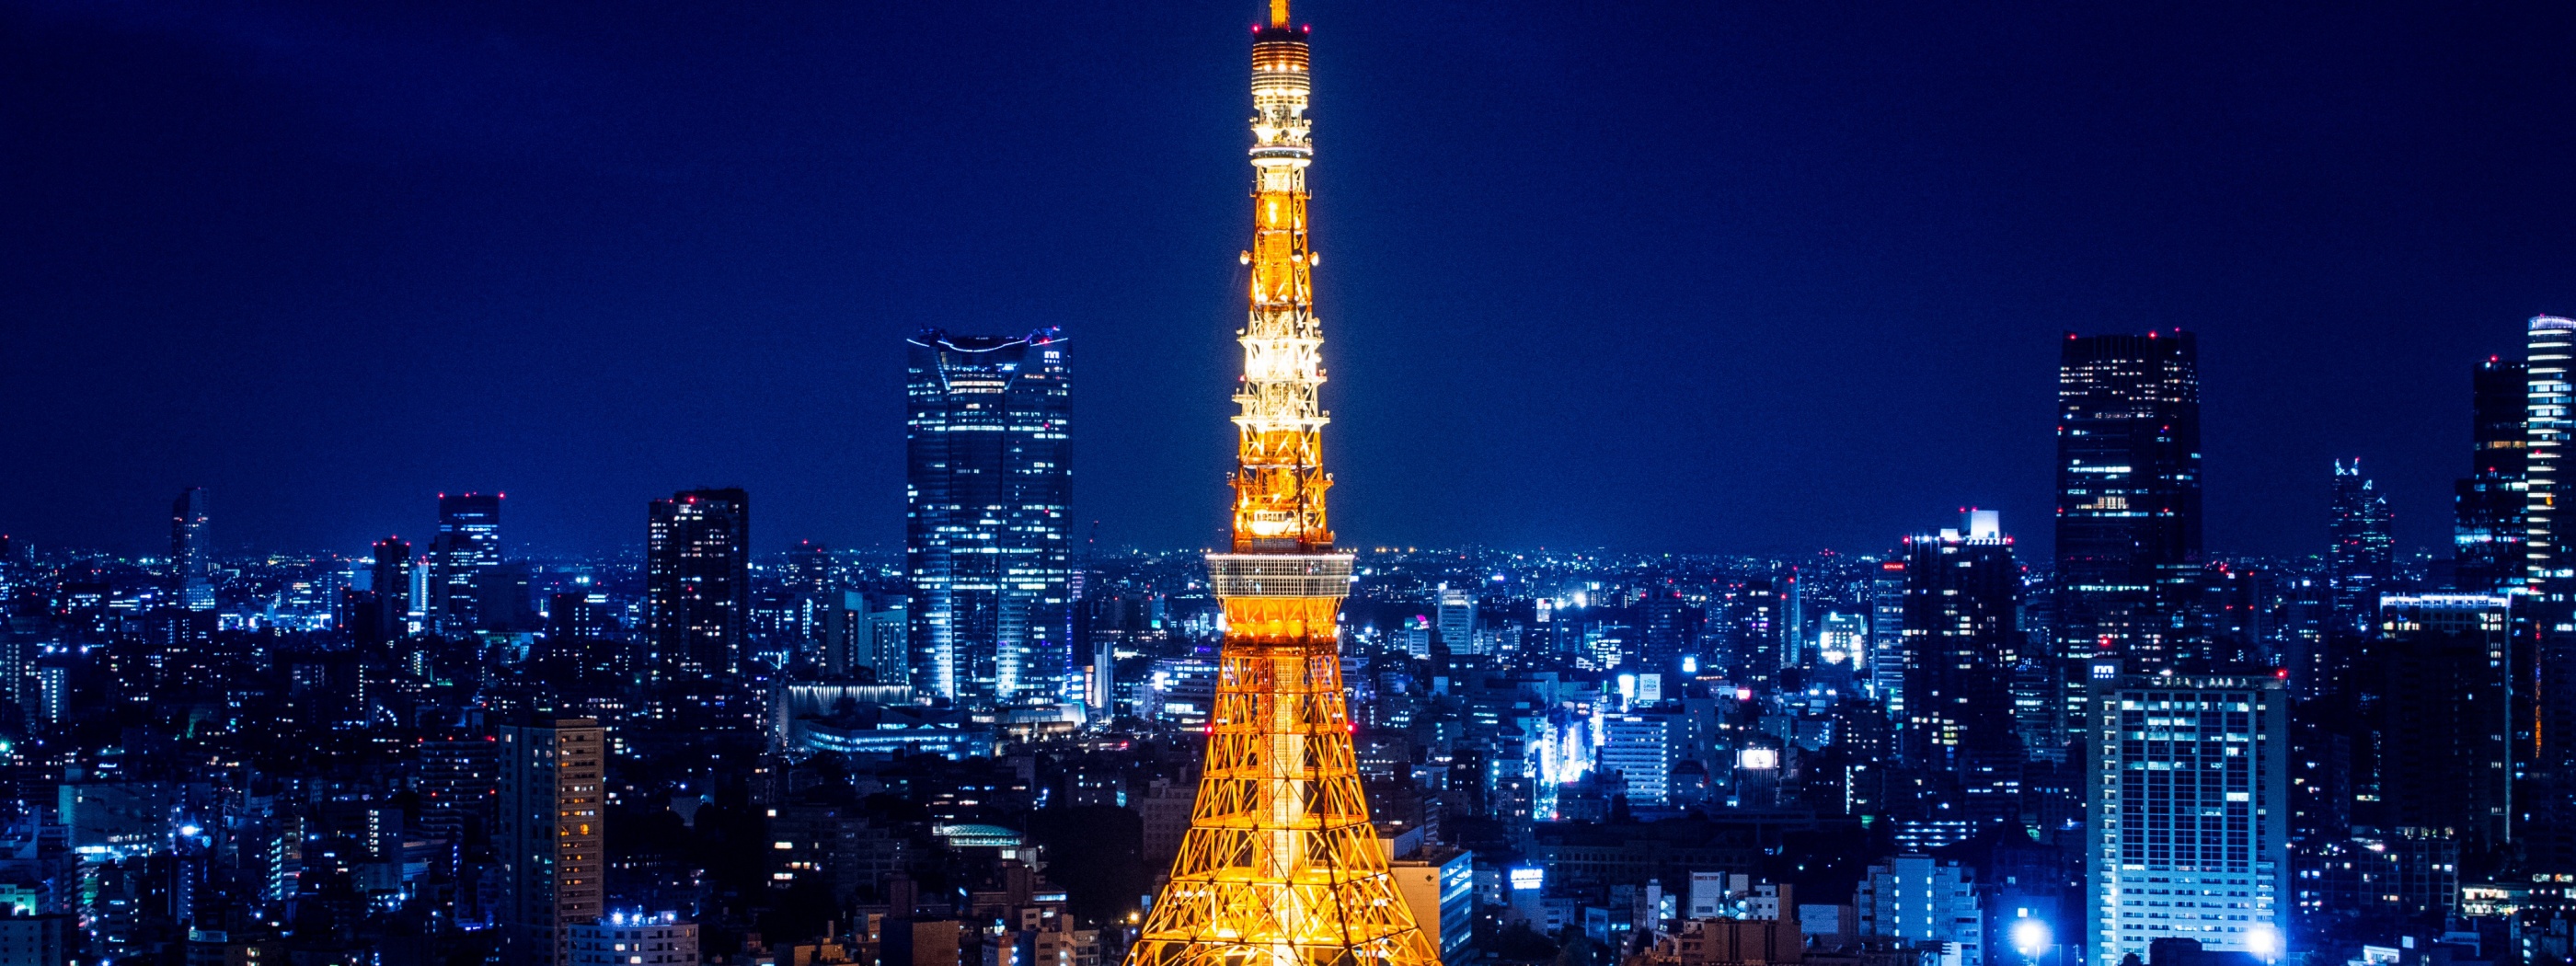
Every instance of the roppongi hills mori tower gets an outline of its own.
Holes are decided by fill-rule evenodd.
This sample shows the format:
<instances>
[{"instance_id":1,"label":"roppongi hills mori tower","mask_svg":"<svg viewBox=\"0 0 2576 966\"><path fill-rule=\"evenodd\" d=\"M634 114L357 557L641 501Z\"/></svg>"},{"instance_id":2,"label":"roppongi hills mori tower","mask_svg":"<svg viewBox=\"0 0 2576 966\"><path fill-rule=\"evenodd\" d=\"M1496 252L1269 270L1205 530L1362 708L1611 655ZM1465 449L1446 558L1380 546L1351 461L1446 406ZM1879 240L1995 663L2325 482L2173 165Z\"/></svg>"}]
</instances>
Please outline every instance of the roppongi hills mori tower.
<instances>
[{"instance_id":1,"label":"roppongi hills mori tower","mask_svg":"<svg viewBox=\"0 0 2576 966\"><path fill-rule=\"evenodd\" d=\"M1305 170L1311 161L1309 47L1304 30L1289 25L1286 0L1271 0L1269 23L1256 31L1253 53L1254 143L1250 152L1257 179L1248 325L1243 329L1244 375L1238 395L1239 454L1231 552L1209 555L1213 590L1222 600L1227 626L1198 797L1168 884L1157 896L1129 957L1129 966L1437 966L1437 948L1416 927L1375 837L1357 773L1350 720L1340 680L1336 620L1351 577L1351 555L1334 552L1323 499L1329 483L1320 459L1320 330L1312 309Z\"/></svg>"}]
</instances>

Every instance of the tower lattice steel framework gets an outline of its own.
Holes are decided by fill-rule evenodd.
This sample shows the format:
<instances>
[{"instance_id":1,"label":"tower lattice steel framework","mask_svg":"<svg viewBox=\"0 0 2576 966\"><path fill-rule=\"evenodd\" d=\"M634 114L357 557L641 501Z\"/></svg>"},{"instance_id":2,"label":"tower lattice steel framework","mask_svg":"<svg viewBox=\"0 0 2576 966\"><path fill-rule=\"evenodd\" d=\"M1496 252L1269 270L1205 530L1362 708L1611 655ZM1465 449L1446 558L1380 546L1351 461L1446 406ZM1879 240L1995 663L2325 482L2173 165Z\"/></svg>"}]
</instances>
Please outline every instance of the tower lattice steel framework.
<instances>
[{"instance_id":1,"label":"tower lattice steel framework","mask_svg":"<svg viewBox=\"0 0 2576 966\"><path fill-rule=\"evenodd\" d=\"M1311 160L1309 48L1304 29L1289 25L1286 0L1271 0L1269 23L1255 30L1252 77L1256 226L1244 260L1251 270L1240 406L1232 552L1209 555L1212 581L1228 622L1200 787L1181 850L1129 956L1129 966L1438 966L1438 950L1416 926L1371 826L1356 767L1346 698L1341 686L1336 621L1351 574L1351 555L1334 553L1323 500L1330 482L1320 459L1320 330L1312 309L1305 172Z\"/></svg>"}]
</instances>

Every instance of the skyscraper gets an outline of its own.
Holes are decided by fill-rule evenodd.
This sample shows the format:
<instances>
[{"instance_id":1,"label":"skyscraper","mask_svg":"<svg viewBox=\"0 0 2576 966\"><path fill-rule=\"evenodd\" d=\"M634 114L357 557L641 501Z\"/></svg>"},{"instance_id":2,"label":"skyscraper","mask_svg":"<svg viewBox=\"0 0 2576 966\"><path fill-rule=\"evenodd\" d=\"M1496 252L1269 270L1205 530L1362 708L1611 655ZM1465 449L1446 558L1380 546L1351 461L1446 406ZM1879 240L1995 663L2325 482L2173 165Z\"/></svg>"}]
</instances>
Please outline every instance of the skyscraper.
<instances>
[{"instance_id":1,"label":"skyscraper","mask_svg":"<svg viewBox=\"0 0 2576 966\"><path fill-rule=\"evenodd\" d=\"M2015 726L2010 674L2019 660L2017 612L2020 571L1995 511L1970 511L1964 531L1954 529L1908 538L1904 613L1905 693L1902 746L1909 760L1958 778L1966 812L1973 817L1998 818L2017 815L2022 750Z\"/></svg>"},{"instance_id":2,"label":"skyscraper","mask_svg":"<svg viewBox=\"0 0 2576 966\"><path fill-rule=\"evenodd\" d=\"M493 616L506 620L506 613L494 614L486 600L500 592L498 572L503 558L500 531L501 496L497 494L440 494L438 530L431 549L430 620L438 633L454 635L494 626Z\"/></svg>"},{"instance_id":3,"label":"skyscraper","mask_svg":"<svg viewBox=\"0 0 2576 966\"><path fill-rule=\"evenodd\" d=\"M397 536L390 536L372 545L371 585L377 597L376 626L374 630L377 640L391 640L410 633L407 616L412 610L413 564L410 543Z\"/></svg>"},{"instance_id":4,"label":"skyscraper","mask_svg":"<svg viewBox=\"0 0 2576 966\"><path fill-rule=\"evenodd\" d=\"M1727 626L1721 636L1720 666L1725 669L1729 680L1750 685L1767 684L1776 679L1783 664L1780 646L1783 640L1780 596L1770 578L1753 578L1731 593L1727 608Z\"/></svg>"},{"instance_id":5,"label":"skyscraper","mask_svg":"<svg viewBox=\"0 0 2576 966\"><path fill-rule=\"evenodd\" d=\"M1905 604L1906 560L1892 559L1879 562L1871 577L1870 645L1868 650L1870 690L1873 696L1884 703L1889 716L1901 721L1905 712L1903 689L1906 660L1903 637Z\"/></svg>"},{"instance_id":6,"label":"skyscraper","mask_svg":"<svg viewBox=\"0 0 2576 966\"><path fill-rule=\"evenodd\" d=\"M2455 484L2455 587L2466 593L2498 593L2523 583L2527 526L2525 522L2527 455L2525 421L2529 390L2527 365L2522 362L2489 358L2472 372L2472 473Z\"/></svg>"},{"instance_id":7,"label":"skyscraper","mask_svg":"<svg viewBox=\"0 0 2576 966\"><path fill-rule=\"evenodd\" d=\"M564 966L569 960L569 925L603 913L605 859L603 854L604 732L595 719L543 717L500 728L499 816L493 838L502 872L502 962L508 966Z\"/></svg>"},{"instance_id":8,"label":"skyscraper","mask_svg":"<svg viewBox=\"0 0 2576 966\"><path fill-rule=\"evenodd\" d=\"M2107 654L2131 657L2143 667L2167 667L2194 654L2202 547L2201 422L2193 334L2175 330L2136 335L2067 336L2060 351L2056 542L2060 638L2069 658Z\"/></svg>"},{"instance_id":9,"label":"skyscraper","mask_svg":"<svg viewBox=\"0 0 2576 966\"><path fill-rule=\"evenodd\" d=\"M2514 778L2527 763L2515 761L2515 710L2510 665L2509 599L2500 596L2437 594L2381 597L2379 636L2365 665L2374 678L2370 687L2379 777L2372 800L2356 808L2357 816L2383 828L2421 827L2458 839L2469 856L2499 856L2510 838Z\"/></svg>"},{"instance_id":10,"label":"skyscraper","mask_svg":"<svg viewBox=\"0 0 2576 966\"><path fill-rule=\"evenodd\" d=\"M2358 458L2348 464L2335 460L2330 494L2329 545L2325 563L2334 633L2357 638L2376 618L2378 595L2387 590L2394 574L2393 517L2387 500L2361 472Z\"/></svg>"},{"instance_id":11,"label":"skyscraper","mask_svg":"<svg viewBox=\"0 0 2576 966\"><path fill-rule=\"evenodd\" d=\"M171 587L176 603L187 610L202 611L215 609L216 601L212 581L212 563L207 533L209 521L205 489L192 486L181 493L172 506Z\"/></svg>"},{"instance_id":12,"label":"skyscraper","mask_svg":"<svg viewBox=\"0 0 2576 966\"><path fill-rule=\"evenodd\" d=\"M2570 434L2570 359L2576 356L2576 320L2544 315L2529 320L2526 343L2525 472L2525 584L2552 603L2567 601L2567 578L2576 577L2576 559L2572 559L2556 511L2555 497Z\"/></svg>"},{"instance_id":13,"label":"skyscraper","mask_svg":"<svg viewBox=\"0 0 2576 966\"><path fill-rule=\"evenodd\" d=\"M647 623L656 663L688 677L732 673L741 657L750 597L748 497L741 488L687 490L648 503L647 581Z\"/></svg>"},{"instance_id":14,"label":"skyscraper","mask_svg":"<svg viewBox=\"0 0 2576 966\"><path fill-rule=\"evenodd\" d=\"M2117 966L2125 955L2147 960L2149 944L2158 939L2197 939L2205 949L2271 956L2281 954L2291 870L2288 858L2289 719L2287 697L2276 677L2125 674L2122 661L2105 657L2087 664L2093 716L2087 731L2091 772L2085 852L2088 955L2093 966Z\"/></svg>"},{"instance_id":15,"label":"skyscraper","mask_svg":"<svg viewBox=\"0 0 2576 966\"><path fill-rule=\"evenodd\" d=\"M376 543L368 569L368 584L376 593L376 607L371 615L375 625L365 631L377 641L391 641L412 632L412 543L396 536L387 536Z\"/></svg>"},{"instance_id":16,"label":"skyscraper","mask_svg":"<svg viewBox=\"0 0 2576 966\"><path fill-rule=\"evenodd\" d=\"M1476 597L1471 589L1448 588L1444 585L1438 592L1436 628L1444 644L1452 655L1479 654L1474 635L1476 608Z\"/></svg>"},{"instance_id":17,"label":"skyscraper","mask_svg":"<svg viewBox=\"0 0 2576 966\"><path fill-rule=\"evenodd\" d=\"M1232 552L1209 555L1211 586L1227 618L1197 804L1165 887L1157 895L1129 955L1129 966L1341 966L1434 966L1439 950L1418 928L1381 849L1360 784L1339 660L1337 620L1352 572L1352 555L1336 552L1327 520L1320 438L1321 331L1313 313L1305 173L1311 154L1308 108L1310 53L1305 29L1290 26L1286 0L1271 0L1269 23L1255 31L1253 50L1255 225L1250 250L1250 318L1241 333L1245 364L1239 391Z\"/></svg>"},{"instance_id":18,"label":"skyscraper","mask_svg":"<svg viewBox=\"0 0 2576 966\"><path fill-rule=\"evenodd\" d=\"M931 329L908 342L907 527L906 564L911 583L911 680L923 693L967 705L1043 704L1080 700L1069 643L1071 614L1066 514L1071 492L1068 365L1064 336L1051 327L1017 337L952 335Z\"/></svg>"}]
</instances>

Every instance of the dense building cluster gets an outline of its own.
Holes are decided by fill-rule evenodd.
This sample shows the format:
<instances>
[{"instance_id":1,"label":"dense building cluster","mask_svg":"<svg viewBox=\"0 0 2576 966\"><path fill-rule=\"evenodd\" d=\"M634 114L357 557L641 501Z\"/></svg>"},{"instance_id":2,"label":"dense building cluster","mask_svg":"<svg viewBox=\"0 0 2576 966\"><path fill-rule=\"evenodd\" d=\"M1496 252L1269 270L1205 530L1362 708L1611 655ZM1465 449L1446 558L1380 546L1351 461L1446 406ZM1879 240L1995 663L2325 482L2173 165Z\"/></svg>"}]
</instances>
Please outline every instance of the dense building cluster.
<instances>
[{"instance_id":1,"label":"dense building cluster","mask_svg":"<svg viewBox=\"0 0 2576 966\"><path fill-rule=\"evenodd\" d=\"M2092 964L2204 958L2541 963L2568 957L2576 848L2569 782L2576 629L2546 456L2564 421L2560 320L2536 320L2532 360L2475 367L2477 413L2452 554L2397 553L2388 505L2354 461L2320 474L2318 554L2257 560L2202 551L2193 345L2188 333L2068 339L2061 376L2058 557L2028 560L1991 510L1860 553L1742 556L1369 548L1357 552L1340 649L1360 779L1408 906L1448 960ZM7 830L0 838L0 942L27 941L39 960L601 963L1099 964L1121 955L1189 825L1226 623L1203 555L1068 547L1064 342L1046 332L1023 340L929 336L916 344L910 538L901 556L797 546L754 556L749 493L700 487L646 502L633 548L594 560L514 553L499 494L439 495L428 541L390 537L348 555L226 555L218 503L192 489L173 502L170 553L134 559L10 542L0 557Z\"/></svg>"}]
</instances>

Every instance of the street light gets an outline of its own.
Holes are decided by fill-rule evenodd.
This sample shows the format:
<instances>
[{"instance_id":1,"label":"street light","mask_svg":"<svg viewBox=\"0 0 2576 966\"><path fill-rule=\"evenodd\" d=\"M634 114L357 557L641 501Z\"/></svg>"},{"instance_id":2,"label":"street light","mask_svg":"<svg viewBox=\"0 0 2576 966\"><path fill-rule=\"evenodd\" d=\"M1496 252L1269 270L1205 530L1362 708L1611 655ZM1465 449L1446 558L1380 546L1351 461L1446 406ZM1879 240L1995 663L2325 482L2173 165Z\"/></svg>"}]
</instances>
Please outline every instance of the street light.
<instances>
[{"instance_id":1,"label":"street light","mask_svg":"<svg viewBox=\"0 0 2576 966\"><path fill-rule=\"evenodd\" d=\"M2030 960L2036 961L2045 953L2051 944L2052 932L2044 922L2038 919L2025 917L2016 921L2010 931L2010 938L2015 948Z\"/></svg>"},{"instance_id":2,"label":"street light","mask_svg":"<svg viewBox=\"0 0 2576 966\"><path fill-rule=\"evenodd\" d=\"M2255 926L2248 930L2246 942L2248 951L2268 963L2274 962L2282 950L2281 934L2272 925L2264 924Z\"/></svg>"}]
</instances>

